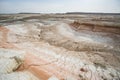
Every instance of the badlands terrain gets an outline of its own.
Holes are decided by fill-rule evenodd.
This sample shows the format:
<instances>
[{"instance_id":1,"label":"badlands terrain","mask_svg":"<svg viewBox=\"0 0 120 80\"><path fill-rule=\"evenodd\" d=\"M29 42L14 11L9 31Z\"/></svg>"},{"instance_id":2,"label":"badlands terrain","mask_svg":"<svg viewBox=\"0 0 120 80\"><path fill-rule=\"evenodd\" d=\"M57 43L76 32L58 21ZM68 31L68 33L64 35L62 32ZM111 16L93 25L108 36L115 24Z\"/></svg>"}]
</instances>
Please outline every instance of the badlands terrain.
<instances>
[{"instance_id":1,"label":"badlands terrain","mask_svg":"<svg viewBox=\"0 0 120 80\"><path fill-rule=\"evenodd\" d=\"M0 80L120 80L120 15L104 14L0 14Z\"/></svg>"}]
</instances>

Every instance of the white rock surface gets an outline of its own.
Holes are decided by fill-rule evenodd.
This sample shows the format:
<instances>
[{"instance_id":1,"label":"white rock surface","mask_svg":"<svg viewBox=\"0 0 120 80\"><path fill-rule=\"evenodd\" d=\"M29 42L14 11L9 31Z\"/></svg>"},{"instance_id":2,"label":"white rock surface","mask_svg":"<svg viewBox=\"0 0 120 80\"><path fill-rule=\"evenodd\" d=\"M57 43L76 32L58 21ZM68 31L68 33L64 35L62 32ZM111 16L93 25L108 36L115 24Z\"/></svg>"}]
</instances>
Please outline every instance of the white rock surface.
<instances>
[{"instance_id":1,"label":"white rock surface","mask_svg":"<svg viewBox=\"0 0 120 80\"><path fill-rule=\"evenodd\" d=\"M0 80L41 80L37 78L34 76L34 75L27 71L22 71L24 72L16 72L8 74L0 74Z\"/></svg>"}]
</instances>

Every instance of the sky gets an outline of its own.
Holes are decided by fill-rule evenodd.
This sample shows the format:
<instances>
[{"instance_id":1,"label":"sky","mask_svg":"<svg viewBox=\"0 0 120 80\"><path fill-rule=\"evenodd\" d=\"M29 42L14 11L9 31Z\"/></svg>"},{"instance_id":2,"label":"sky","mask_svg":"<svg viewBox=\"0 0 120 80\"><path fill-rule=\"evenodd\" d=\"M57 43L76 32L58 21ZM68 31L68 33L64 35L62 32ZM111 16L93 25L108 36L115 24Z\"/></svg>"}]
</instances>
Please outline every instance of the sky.
<instances>
[{"instance_id":1,"label":"sky","mask_svg":"<svg viewBox=\"0 0 120 80\"><path fill-rule=\"evenodd\" d=\"M0 13L16 13L25 12L40 13L58 13L73 12L96 12L111 13L120 13L120 0L0 0Z\"/></svg>"}]
</instances>

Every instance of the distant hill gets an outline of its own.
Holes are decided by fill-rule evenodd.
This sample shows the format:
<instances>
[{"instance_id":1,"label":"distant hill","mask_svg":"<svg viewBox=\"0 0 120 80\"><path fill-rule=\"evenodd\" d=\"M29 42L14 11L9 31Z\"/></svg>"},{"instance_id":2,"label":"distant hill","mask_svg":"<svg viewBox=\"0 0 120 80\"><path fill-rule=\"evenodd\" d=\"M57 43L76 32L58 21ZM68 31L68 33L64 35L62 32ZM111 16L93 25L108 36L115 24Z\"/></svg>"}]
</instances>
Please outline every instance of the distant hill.
<instances>
[{"instance_id":1,"label":"distant hill","mask_svg":"<svg viewBox=\"0 0 120 80\"><path fill-rule=\"evenodd\" d=\"M68 12L65 14L92 14L105 15L120 15L120 13L100 13L88 12Z\"/></svg>"},{"instance_id":2,"label":"distant hill","mask_svg":"<svg viewBox=\"0 0 120 80\"><path fill-rule=\"evenodd\" d=\"M40 13L36 13L26 12L22 12L17 14L42 14Z\"/></svg>"}]
</instances>

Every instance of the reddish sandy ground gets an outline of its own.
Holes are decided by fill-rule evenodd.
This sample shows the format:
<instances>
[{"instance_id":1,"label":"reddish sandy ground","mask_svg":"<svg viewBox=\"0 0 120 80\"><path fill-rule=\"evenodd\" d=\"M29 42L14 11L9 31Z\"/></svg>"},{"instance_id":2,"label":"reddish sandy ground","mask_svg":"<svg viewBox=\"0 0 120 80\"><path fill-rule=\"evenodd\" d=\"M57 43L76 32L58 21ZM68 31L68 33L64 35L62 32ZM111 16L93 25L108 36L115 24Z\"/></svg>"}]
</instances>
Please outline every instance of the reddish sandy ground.
<instances>
[{"instance_id":1,"label":"reddish sandy ground","mask_svg":"<svg viewBox=\"0 0 120 80\"><path fill-rule=\"evenodd\" d=\"M9 32L9 29L8 29L4 27L1 27L0 25L0 32L2 32L2 36L1 34L2 38L0 41L0 48L13 49L17 49L17 47L11 43L9 43L7 37L9 36L7 36Z\"/></svg>"}]
</instances>

